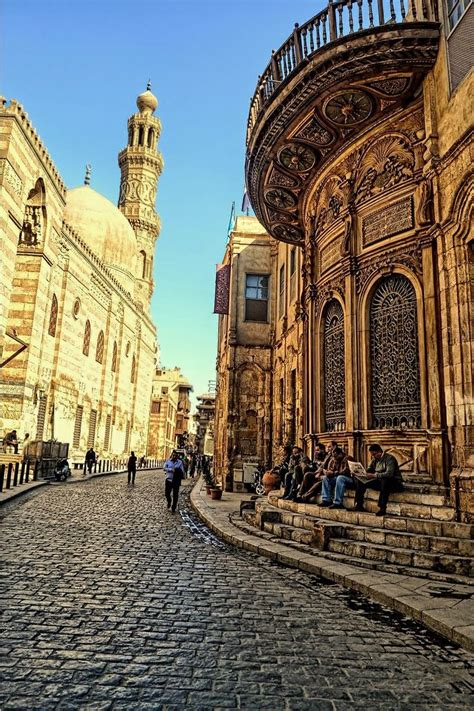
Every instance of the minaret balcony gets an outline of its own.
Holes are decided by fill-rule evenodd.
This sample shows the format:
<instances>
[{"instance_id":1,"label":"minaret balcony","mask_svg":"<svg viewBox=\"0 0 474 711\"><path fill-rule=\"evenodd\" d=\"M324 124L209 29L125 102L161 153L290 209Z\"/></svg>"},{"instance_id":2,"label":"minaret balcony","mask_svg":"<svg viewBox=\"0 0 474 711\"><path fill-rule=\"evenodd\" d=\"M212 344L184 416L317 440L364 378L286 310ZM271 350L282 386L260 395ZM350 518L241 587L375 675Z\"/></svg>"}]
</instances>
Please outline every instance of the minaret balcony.
<instances>
[{"instance_id":1,"label":"minaret balcony","mask_svg":"<svg viewBox=\"0 0 474 711\"><path fill-rule=\"evenodd\" d=\"M419 95L423 78L433 66L438 53L439 29L437 0L332 0L325 9L301 26L296 25L293 32L278 50L273 52L269 63L259 79L250 107L247 132L246 179L249 198L258 218L275 238L288 242L301 243L305 240L302 213L306 190L319 170L346 146L387 116L405 106Z\"/></svg>"}]
</instances>

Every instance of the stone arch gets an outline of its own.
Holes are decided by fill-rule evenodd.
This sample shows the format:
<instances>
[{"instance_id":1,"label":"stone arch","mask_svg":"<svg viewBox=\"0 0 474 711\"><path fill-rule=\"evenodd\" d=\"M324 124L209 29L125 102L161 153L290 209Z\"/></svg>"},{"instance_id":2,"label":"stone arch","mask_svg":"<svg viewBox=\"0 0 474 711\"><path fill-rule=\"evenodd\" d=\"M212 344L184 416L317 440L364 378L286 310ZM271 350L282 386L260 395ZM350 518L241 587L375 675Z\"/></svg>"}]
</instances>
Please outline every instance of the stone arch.
<instances>
[{"instance_id":1,"label":"stone arch","mask_svg":"<svg viewBox=\"0 0 474 711\"><path fill-rule=\"evenodd\" d=\"M40 176L37 180L33 189L29 192L26 204L23 222L19 238L19 244L31 246L36 246L43 242L46 230L47 222L46 199L46 192L43 179Z\"/></svg>"},{"instance_id":2,"label":"stone arch","mask_svg":"<svg viewBox=\"0 0 474 711\"><path fill-rule=\"evenodd\" d=\"M148 130L147 139L147 147L151 149L153 148L154 142L154 132L153 128L149 128Z\"/></svg>"}]
</instances>

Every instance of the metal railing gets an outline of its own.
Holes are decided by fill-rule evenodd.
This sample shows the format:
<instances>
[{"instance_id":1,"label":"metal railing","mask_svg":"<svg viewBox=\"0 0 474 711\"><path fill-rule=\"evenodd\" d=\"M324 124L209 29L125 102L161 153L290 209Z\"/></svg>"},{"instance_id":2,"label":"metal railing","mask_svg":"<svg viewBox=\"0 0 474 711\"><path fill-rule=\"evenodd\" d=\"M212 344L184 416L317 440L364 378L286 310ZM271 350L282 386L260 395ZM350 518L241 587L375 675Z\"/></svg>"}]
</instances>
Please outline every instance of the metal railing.
<instances>
[{"instance_id":1,"label":"metal railing","mask_svg":"<svg viewBox=\"0 0 474 711\"><path fill-rule=\"evenodd\" d=\"M277 51L273 50L271 59L263 73L258 79L256 90L251 100L247 130L247 142L260 113L277 89L304 63L317 51L342 38L351 36L363 30L407 22L439 21L438 0L329 0L327 7L301 26L296 23L293 32Z\"/></svg>"},{"instance_id":2,"label":"metal railing","mask_svg":"<svg viewBox=\"0 0 474 711\"><path fill-rule=\"evenodd\" d=\"M32 481L37 481L43 479L50 479L54 477L44 475L44 470L41 460L26 460L20 461L13 461L0 464L0 493L20 485L26 484ZM126 471L128 458L119 458L121 459L100 460L94 463L92 470L93 474L108 473ZM159 469L163 468L164 460L152 459L147 459L145 465L141 467L138 465L136 470Z\"/></svg>"}]
</instances>

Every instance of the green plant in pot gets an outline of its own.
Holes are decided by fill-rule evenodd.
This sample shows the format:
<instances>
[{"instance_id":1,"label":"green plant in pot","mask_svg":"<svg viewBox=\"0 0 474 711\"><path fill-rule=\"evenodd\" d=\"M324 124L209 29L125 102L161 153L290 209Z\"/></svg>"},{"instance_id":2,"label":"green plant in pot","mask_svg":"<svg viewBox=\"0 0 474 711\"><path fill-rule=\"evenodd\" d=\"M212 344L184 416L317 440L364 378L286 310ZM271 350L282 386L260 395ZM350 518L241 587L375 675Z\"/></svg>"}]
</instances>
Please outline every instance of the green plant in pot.
<instances>
[{"instance_id":1,"label":"green plant in pot","mask_svg":"<svg viewBox=\"0 0 474 711\"><path fill-rule=\"evenodd\" d=\"M205 483L207 492L210 496L211 490L215 484L214 479L212 474L208 469L207 471L203 472L203 476Z\"/></svg>"}]
</instances>

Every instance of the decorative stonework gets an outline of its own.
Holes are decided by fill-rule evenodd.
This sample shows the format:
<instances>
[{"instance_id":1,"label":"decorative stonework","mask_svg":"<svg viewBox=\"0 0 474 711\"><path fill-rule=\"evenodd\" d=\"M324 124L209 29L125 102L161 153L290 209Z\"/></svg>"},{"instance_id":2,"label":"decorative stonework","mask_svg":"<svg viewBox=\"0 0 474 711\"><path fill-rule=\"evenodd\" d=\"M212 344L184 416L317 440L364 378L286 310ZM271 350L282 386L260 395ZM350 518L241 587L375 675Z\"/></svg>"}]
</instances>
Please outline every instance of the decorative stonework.
<instances>
[{"instance_id":1,"label":"decorative stonework","mask_svg":"<svg viewBox=\"0 0 474 711\"><path fill-rule=\"evenodd\" d=\"M312 142L318 146L326 146L332 143L335 139L335 135L332 133L325 127L313 116L295 135L294 138L301 139Z\"/></svg>"},{"instance_id":2,"label":"decorative stonework","mask_svg":"<svg viewBox=\"0 0 474 711\"><path fill-rule=\"evenodd\" d=\"M280 171L273 167L268 178L268 185L275 185L290 188L296 188L299 183L298 179L296 177L292 177Z\"/></svg>"},{"instance_id":3,"label":"decorative stonework","mask_svg":"<svg viewBox=\"0 0 474 711\"><path fill-rule=\"evenodd\" d=\"M362 243L364 247L372 244L397 234L401 234L413 228L414 224L413 211L413 198L409 196L380 209L364 217L362 221Z\"/></svg>"},{"instance_id":4,"label":"decorative stonework","mask_svg":"<svg viewBox=\"0 0 474 711\"><path fill-rule=\"evenodd\" d=\"M285 146L279 153L279 160L282 165L289 170L300 172L305 172L312 169L316 161L316 157L313 151L308 147L300 144L290 143Z\"/></svg>"},{"instance_id":5,"label":"decorative stonework","mask_svg":"<svg viewBox=\"0 0 474 711\"><path fill-rule=\"evenodd\" d=\"M362 156L357 170L358 176L355 187L356 203L360 203L368 198L405 180L412 178L415 164L414 154L407 139L401 135L390 135L380 138L369 146Z\"/></svg>"},{"instance_id":6,"label":"decorative stonework","mask_svg":"<svg viewBox=\"0 0 474 711\"><path fill-rule=\"evenodd\" d=\"M7 159L0 159L0 179L3 178L3 182L10 187L12 192L21 199L23 192L23 183L21 179L11 164Z\"/></svg>"},{"instance_id":7,"label":"decorative stonework","mask_svg":"<svg viewBox=\"0 0 474 711\"><path fill-rule=\"evenodd\" d=\"M287 210L293 208L296 204L296 199L294 195L288 191L282 188L272 188L265 193L265 199L268 203L274 207Z\"/></svg>"},{"instance_id":8,"label":"decorative stonework","mask_svg":"<svg viewBox=\"0 0 474 711\"><path fill-rule=\"evenodd\" d=\"M303 241L303 236L300 230L296 226L289 224L276 224L272 226L272 234L279 239L289 242L297 243Z\"/></svg>"},{"instance_id":9,"label":"decorative stonework","mask_svg":"<svg viewBox=\"0 0 474 711\"><path fill-rule=\"evenodd\" d=\"M341 259L342 236L332 240L328 244L321 248L320 257L320 262L321 274L323 274Z\"/></svg>"},{"instance_id":10,"label":"decorative stonework","mask_svg":"<svg viewBox=\"0 0 474 711\"><path fill-rule=\"evenodd\" d=\"M345 90L336 94L327 100L324 105L323 110L326 117L338 126L351 126L359 124L368 119L372 115L374 104L369 94L360 90Z\"/></svg>"},{"instance_id":11,"label":"decorative stonework","mask_svg":"<svg viewBox=\"0 0 474 711\"><path fill-rule=\"evenodd\" d=\"M371 82L368 86L383 94L390 96L400 96L407 89L410 79L407 77L396 77L392 78L386 79Z\"/></svg>"},{"instance_id":12,"label":"decorative stonework","mask_svg":"<svg viewBox=\"0 0 474 711\"><path fill-rule=\"evenodd\" d=\"M376 274L380 274L393 272L397 265L405 266L416 275L421 276L422 272L422 260L421 249L418 245L406 249L388 250L369 259L361 264L356 271L356 287L357 293L361 293L370 279Z\"/></svg>"}]
</instances>

